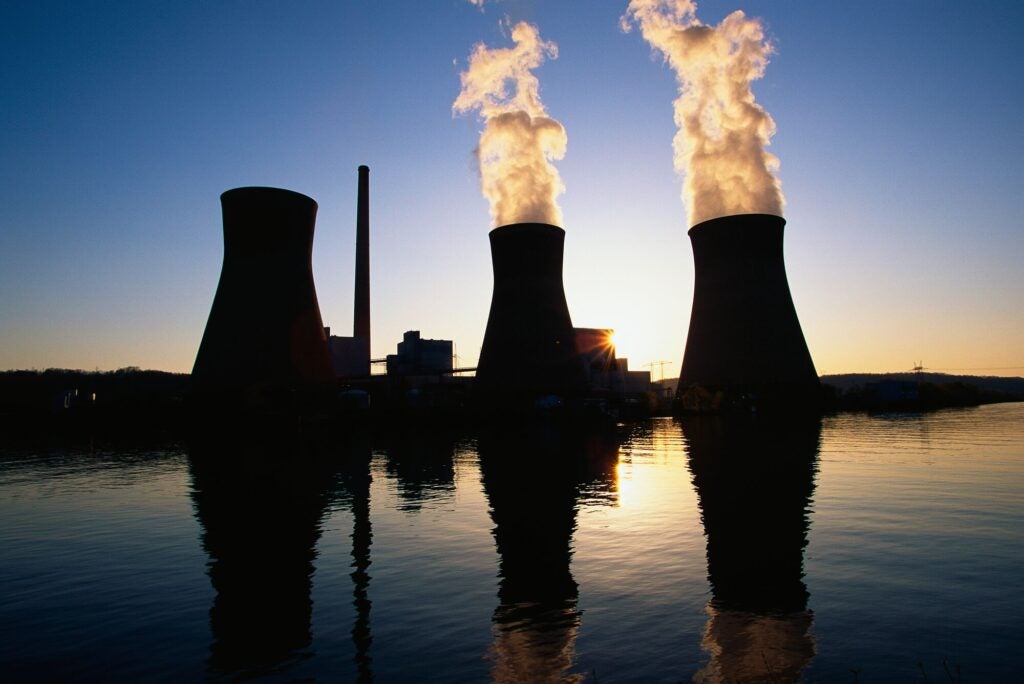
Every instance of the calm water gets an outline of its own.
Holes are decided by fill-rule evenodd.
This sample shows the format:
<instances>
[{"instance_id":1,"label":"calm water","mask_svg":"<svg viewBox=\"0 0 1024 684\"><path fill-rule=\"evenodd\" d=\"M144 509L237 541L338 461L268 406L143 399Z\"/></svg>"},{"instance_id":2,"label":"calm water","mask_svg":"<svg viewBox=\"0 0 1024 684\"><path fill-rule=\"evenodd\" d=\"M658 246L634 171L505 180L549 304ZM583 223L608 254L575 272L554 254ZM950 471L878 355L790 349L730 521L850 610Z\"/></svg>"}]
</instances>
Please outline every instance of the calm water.
<instances>
[{"instance_id":1,"label":"calm water","mask_svg":"<svg viewBox=\"0 0 1024 684\"><path fill-rule=\"evenodd\" d=\"M588 434L541 430L451 436L409 432L320 443L26 449L6 447L0 453L0 676L4 681L79 680L315 679L337 681L794 681L862 681L951 681L944 670L973 683L1024 679L1024 403L918 415L844 415L808 425L729 424L711 419L659 420Z\"/></svg>"}]
</instances>

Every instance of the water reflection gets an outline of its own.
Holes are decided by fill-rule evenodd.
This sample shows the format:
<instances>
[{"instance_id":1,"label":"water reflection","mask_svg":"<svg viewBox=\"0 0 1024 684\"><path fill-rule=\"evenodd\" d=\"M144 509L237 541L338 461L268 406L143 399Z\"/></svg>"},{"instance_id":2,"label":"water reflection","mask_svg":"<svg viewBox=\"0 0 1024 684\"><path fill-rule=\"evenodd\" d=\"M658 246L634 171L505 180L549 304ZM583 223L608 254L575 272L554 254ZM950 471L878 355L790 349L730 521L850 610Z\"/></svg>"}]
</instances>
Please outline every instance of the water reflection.
<instances>
[{"instance_id":1,"label":"water reflection","mask_svg":"<svg viewBox=\"0 0 1024 684\"><path fill-rule=\"evenodd\" d=\"M372 533L370 514L370 490L372 478L370 469L372 454L368 436L356 434L338 446L339 470L337 499L346 498L353 517L351 578L353 586L353 605L355 609L355 617L351 635L355 650L354 657L357 682L373 682L372 658L370 652L372 641L370 614L372 603L369 597Z\"/></svg>"},{"instance_id":2,"label":"water reflection","mask_svg":"<svg viewBox=\"0 0 1024 684\"><path fill-rule=\"evenodd\" d=\"M352 635L358 680L372 680L369 584L370 547L372 539L369 511L371 449L368 440L351 439L340 445L321 439L302 439L290 434L289 438L233 441L223 436L195 440L188 451L194 509L202 530L202 545L209 557L208 574L216 594L209 615L212 638L208 668L210 677L236 679L283 673L314 654L310 650L312 605L311 581L321 525L329 506L348 506L353 514L352 553L353 603L356 609Z\"/></svg>"},{"instance_id":3,"label":"water reflection","mask_svg":"<svg viewBox=\"0 0 1024 684\"><path fill-rule=\"evenodd\" d=\"M419 510L424 502L443 496L452 496L455 490L455 471L453 459L457 437L444 429L402 429L390 432L383 441L387 456L386 466L388 475L396 479L397 491L402 501L400 506L403 510L412 511Z\"/></svg>"},{"instance_id":4,"label":"water reflection","mask_svg":"<svg viewBox=\"0 0 1024 684\"><path fill-rule=\"evenodd\" d=\"M495 527L493 533L499 555L499 604L492 618L494 631L492 679L499 682L581 681L581 675L570 673L575 657L575 643L582 615L577 607L578 589L570 568L577 509L582 499L611 500L607 493L614 485L614 471L618 456L618 443L613 434L576 432L548 426L535 426L514 432L492 432L481 435L478 444L483 485Z\"/></svg>"},{"instance_id":5,"label":"water reflection","mask_svg":"<svg viewBox=\"0 0 1024 684\"><path fill-rule=\"evenodd\" d=\"M809 595L803 580L803 555L809 528L808 508L813 494L820 435L820 421L771 421L709 417L683 418L682 429L689 453L689 465L699 501L707 542L707 565L712 597L706 609L709 615L701 646L710 654L710 662L693 678L699 682L766 682L797 681L816 653L812 629L813 615L807 608Z\"/></svg>"}]
</instances>

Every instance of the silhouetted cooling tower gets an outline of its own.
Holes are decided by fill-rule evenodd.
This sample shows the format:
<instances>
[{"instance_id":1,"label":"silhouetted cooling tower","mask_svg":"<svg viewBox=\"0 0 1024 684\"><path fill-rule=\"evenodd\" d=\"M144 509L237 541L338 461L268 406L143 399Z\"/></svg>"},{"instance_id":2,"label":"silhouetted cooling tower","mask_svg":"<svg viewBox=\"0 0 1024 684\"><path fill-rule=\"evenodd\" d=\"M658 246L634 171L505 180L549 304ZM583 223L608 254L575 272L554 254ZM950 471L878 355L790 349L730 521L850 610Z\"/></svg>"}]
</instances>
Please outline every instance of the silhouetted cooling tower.
<instances>
[{"instance_id":1,"label":"silhouetted cooling tower","mask_svg":"<svg viewBox=\"0 0 1024 684\"><path fill-rule=\"evenodd\" d=\"M817 402L819 381L801 329L788 287L783 255L784 218L763 214L748 214L711 219L692 227L689 232L694 255L695 273L694 295L689 330L677 394L679 400L696 385L710 392L723 390L732 396L753 395L760 405L768 407L773 399L781 400L779 406Z\"/></svg>"},{"instance_id":2,"label":"silhouetted cooling tower","mask_svg":"<svg viewBox=\"0 0 1024 684\"><path fill-rule=\"evenodd\" d=\"M583 368L576 354L573 328L564 293L562 278L564 231L553 225L537 223L520 223L498 227L490 232L494 282L490 312L477 369L476 388L488 399L513 401L553 394L568 398L581 393L585 387Z\"/></svg>"},{"instance_id":3,"label":"silhouetted cooling tower","mask_svg":"<svg viewBox=\"0 0 1024 684\"><path fill-rule=\"evenodd\" d=\"M194 392L199 396L239 393L287 396L290 391L332 386L335 381L313 281L311 257L317 203L300 193L274 188L249 187L230 190L221 195L224 232L224 262L214 301L192 373Z\"/></svg>"}]
</instances>

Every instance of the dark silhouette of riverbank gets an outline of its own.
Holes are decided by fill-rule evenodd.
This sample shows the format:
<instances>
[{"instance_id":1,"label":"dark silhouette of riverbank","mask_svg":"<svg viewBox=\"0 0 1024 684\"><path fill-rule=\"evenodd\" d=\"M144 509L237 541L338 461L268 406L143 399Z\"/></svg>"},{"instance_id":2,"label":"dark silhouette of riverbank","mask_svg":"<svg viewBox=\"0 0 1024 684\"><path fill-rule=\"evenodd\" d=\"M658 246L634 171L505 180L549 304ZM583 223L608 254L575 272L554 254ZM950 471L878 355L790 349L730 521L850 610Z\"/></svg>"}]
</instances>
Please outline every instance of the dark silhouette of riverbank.
<instances>
[{"instance_id":1,"label":"dark silhouette of riverbank","mask_svg":"<svg viewBox=\"0 0 1024 684\"><path fill-rule=\"evenodd\" d=\"M984 376L950 375L939 373L917 373L907 372L884 374L848 374L823 376L824 408L829 411L922 411L946 408L977 406L983 404L1024 401L1024 378Z\"/></svg>"},{"instance_id":2,"label":"dark silhouette of riverbank","mask_svg":"<svg viewBox=\"0 0 1024 684\"><path fill-rule=\"evenodd\" d=\"M188 399L192 381L189 375L128 367L112 371L88 371L63 369L0 371L0 426L10 435L60 436L86 433L122 437L160 433L176 435L187 431L194 422ZM862 411L921 411L1024 400L1024 378L1014 377L959 376L932 373L823 375L821 410L825 412ZM294 420L295 414L314 414L322 421L344 423L419 424L426 426L474 425L483 422L508 422L512 418L495 411L485 415L474 409L469 386L462 384L453 387L459 401L426 403L379 402L354 410L347 406L341 391L313 410L268 407L264 418L286 422ZM214 426L246 413L247 407L228 405L204 408L203 415ZM614 414L606 417L612 420L625 420L672 413L668 403L643 415ZM759 410L785 414L787 406L755 406ZM739 410L725 401L722 413Z\"/></svg>"}]
</instances>

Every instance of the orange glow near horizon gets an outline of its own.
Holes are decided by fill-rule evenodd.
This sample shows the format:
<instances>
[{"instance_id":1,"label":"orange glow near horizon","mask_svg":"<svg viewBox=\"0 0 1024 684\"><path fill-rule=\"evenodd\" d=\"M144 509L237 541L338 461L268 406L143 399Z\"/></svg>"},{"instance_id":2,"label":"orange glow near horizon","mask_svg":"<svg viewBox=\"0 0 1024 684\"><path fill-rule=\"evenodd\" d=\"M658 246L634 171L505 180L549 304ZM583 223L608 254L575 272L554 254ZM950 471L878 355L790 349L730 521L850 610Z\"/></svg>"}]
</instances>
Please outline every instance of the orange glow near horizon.
<instances>
[{"instance_id":1,"label":"orange glow near horizon","mask_svg":"<svg viewBox=\"0 0 1024 684\"><path fill-rule=\"evenodd\" d=\"M615 467L615 485L617 497L617 503L619 507L627 507L636 503L636 483L633 477L633 468L631 462L620 460Z\"/></svg>"}]
</instances>

